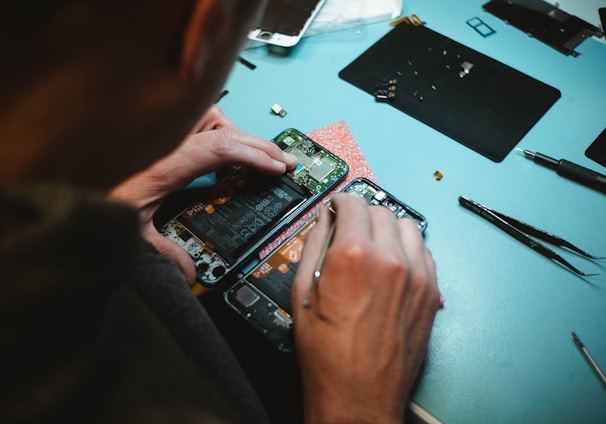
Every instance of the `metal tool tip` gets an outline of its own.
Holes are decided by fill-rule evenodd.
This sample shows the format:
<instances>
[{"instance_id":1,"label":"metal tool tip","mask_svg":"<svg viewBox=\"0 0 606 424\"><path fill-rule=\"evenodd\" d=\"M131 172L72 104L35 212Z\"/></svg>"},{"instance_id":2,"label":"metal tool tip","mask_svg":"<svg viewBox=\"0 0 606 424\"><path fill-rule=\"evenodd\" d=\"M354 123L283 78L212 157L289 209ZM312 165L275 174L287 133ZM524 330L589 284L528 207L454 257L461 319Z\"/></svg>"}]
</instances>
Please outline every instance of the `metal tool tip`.
<instances>
[{"instance_id":1,"label":"metal tool tip","mask_svg":"<svg viewBox=\"0 0 606 424\"><path fill-rule=\"evenodd\" d=\"M515 149L527 156L534 159L535 153L525 149L517 148Z\"/></svg>"},{"instance_id":2,"label":"metal tool tip","mask_svg":"<svg viewBox=\"0 0 606 424\"><path fill-rule=\"evenodd\" d=\"M318 281L321 275L321 271L319 269L315 271L314 270L313 278L313 282L315 285Z\"/></svg>"}]
</instances>

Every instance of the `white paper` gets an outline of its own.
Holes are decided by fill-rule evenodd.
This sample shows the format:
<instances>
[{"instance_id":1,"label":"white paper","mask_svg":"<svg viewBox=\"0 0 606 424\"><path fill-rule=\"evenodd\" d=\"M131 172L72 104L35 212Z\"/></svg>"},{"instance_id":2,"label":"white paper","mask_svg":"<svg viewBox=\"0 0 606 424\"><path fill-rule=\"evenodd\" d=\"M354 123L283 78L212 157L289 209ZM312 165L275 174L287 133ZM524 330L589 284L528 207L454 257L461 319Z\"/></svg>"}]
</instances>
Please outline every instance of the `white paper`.
<instances>
[{"instance_id":1,"label":"white paper","mask_svg":"<svg viewBox=\"0 0 606 424\"><path fill-rule=\"evenodd\" d=\"M402 0L327 0L324 4L303 36L306 37L328 32L332 32L383 21L394 19L400 16L402 9ZM258 47L265 43L249 40L244 48Z\"/></svg>"},{"instance_id":2,"label":"white paper","mask_svg":"<svg viewBox=\"0 0 606 424\"><path fill-rule=\"evenodd\" d=\"M322 8L306 32L305 36L351 28L356 26L389 20L400 16L402 9L402 0L327 0Z\"/></svg>"}]
</instances>

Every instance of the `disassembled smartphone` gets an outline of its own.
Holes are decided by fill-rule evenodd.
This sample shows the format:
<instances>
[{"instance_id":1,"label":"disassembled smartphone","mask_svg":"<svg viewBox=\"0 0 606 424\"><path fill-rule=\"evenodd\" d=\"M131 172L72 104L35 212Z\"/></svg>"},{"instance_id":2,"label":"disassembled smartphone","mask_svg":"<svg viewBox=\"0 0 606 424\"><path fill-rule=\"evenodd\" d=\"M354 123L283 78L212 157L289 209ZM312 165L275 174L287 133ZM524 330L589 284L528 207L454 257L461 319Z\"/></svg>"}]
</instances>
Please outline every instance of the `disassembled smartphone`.
<instances>
[{"instance_id":1,"label":"disassembled smartphone","mask_svg":"<svg viewBox=\"0 0 606 424\"><path fill-rule=\"evenodd\" d=\"M301 256L305 238L316 222L315 214L291 236L271 253L238 282L225 292L224 299L234 310L271 341L279 349L286 352L294 349L291 289ZM387 207L399 218L412 218L423 233L427 227L427 221L424 216L366 178L357 178L350 182L342 191L365 199L369 205L381 205Z\"/></svg>"},{"instance_id":2,"label":"disassembled smartphone","mask_svg":"<svg viewBox=\"0 0 606 424\"><path fill-rule=\"evenodd\" d=\"M283 131L272 140L283 150L298 157L298 164L294 169L280 176L266 176L243 167L237 169L209 189L204 198L184 210L161 227L161 233L183 247L194 260L198 282L207 287L214 287L221 282L237 278L237 271L248 262L269 239L288 225L348 173L348 164L296 129L291 128Z\"/></svg>"},{"instance_id":3,"label":"disassembled smartphone","mask_svg":"<svg viewBox=\"0 0 606 424\"><path fill-rule=\"evenodd\" d=\"M428 225L425 217L421 214L383 189L379 186L366 178L360 177L351 181L342 191L358 197L364 198L370 206L382 206L386 207L393 212L396 218L409 218L414 220L422 233L424 233Z\"/></svg>"},{"instance_id":4,"label":"disassembled smartphone","mask_svg":"<svg viewBox=\"0 0 606 424\"><path fill-rule=\"evenodd\" d=\"M261 21L255 29L249 32L248 38L255 41L259 41L273 45L284 47L291 47L296 45L319 11L325 0L270 0L267 5Z\"/></svg>"}]
</instances>

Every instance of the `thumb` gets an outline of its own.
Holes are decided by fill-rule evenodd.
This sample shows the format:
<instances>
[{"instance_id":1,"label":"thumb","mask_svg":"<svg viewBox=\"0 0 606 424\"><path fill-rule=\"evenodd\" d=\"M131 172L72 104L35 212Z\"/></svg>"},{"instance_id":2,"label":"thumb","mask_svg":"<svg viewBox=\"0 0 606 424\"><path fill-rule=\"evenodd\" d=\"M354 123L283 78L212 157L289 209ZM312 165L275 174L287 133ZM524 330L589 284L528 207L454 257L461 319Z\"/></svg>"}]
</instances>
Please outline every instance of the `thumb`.
<instances>
[{"instance_id":1,"label":"thumb","mask_svg":"<svg viewBox=\"0 0 606 424\"><path fill-rule=\"evenodd\" d=\"M186 250L173 241L163 236L154 229L148 229L145 233L146 240L153 244L156 249L162 254L172 260L180 269L190 287L194 285L196 281L196 272L194 263L191 257Z\"/></svg>"}]
</instances>

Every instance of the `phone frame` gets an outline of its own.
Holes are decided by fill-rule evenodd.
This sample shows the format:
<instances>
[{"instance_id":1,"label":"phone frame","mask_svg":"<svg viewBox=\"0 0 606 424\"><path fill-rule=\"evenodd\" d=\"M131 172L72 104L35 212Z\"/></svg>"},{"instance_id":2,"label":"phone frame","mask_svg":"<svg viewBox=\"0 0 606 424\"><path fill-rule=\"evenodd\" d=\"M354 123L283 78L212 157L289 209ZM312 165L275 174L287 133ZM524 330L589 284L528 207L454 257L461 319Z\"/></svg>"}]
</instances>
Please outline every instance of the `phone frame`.
<instances>
[{"instance_id":1,"label":"phone frame","mask_svg":"<svg viewBox=\"0 0 606 424\"><path fill-rule=\"evenodd\" d=\"M315 224L317 215L314 214L291 235L237 282L224 292L224 301L239 315L266 337L275 347L284 352L294 351L294 345L292 307L290 303L290 291L292 287L292 280L279 287L275 287L270 290L262 284L263 279L273 273L294 279L306 235ZM424 233L428 225L427 219L420 213L405 203L396 198L377 184L364 177L358 177L349 182L341 191L365 199L369 205L381 205L391 210L397 218L410 218L415 220L420 231ZM256 282L251 277L256 278ZM290 283L290 287L285 286Z\"/></svg>"},{"instance_id":2,"label":"phone frame","mask_svg":"<svg viewBox=\"0 0 606 424\"><path fill-rule=\"evenodd\" d=\"M293 128L288 128L279 133L272 141L285 151L293 153L300 159L298 165L281 176L267 177L243 167L236 169L208 190L201 200L190 205L163 225L160 230L164 236L174 241L188 252L195 263L198 282L206 287L212 288L224 282L232 282L237 278L237 274L271 238L285 228L347 175L349 168L346 162L303 133ZM271 184L256 193L253 178L270 180ZM254 228L253 232L247 231L246 240L241 240L235 229L239 225L248 228ZM234 244L224 248L221 241ZM239 191L244 186L253 193ZM209 230L202 233L201 227Z\"/></svg>"}]
</instances>

